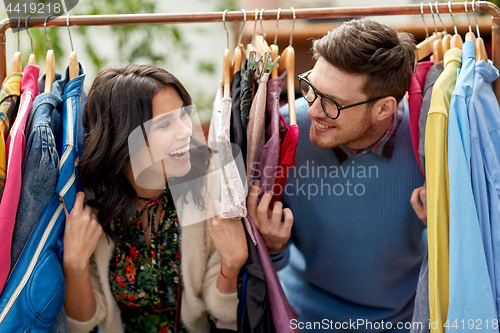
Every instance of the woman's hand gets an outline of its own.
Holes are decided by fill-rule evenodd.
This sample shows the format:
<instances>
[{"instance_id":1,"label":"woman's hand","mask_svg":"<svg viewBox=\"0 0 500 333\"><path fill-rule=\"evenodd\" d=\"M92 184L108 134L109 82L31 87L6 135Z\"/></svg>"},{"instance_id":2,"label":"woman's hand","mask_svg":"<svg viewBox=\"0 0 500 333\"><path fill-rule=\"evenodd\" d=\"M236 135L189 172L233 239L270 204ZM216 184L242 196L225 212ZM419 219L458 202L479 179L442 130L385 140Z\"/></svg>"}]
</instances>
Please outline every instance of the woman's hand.
<instances>
[{"instance_id":1,"label":"woman's hand","mask_svg":"<svg viewBox=\"0 0 500 333\"><path fill-rule=\"evenodd\" d=\"M272 212L269 207L274 193L270 191L263 195L259 204L257 204L260 188L260 183L256 181L253 185L247 201L247 208L252 220L260 232L266 244L267 248L270 253L276 252L284 248L291 234L291 230L293 223L293 215L290 209L288 208L283 209L283 204L279 201L275 203ZM282 222L282 216L284 216L284 222Z\"/></svg>"},{"instance_id":2,"label":"woman's hand","mask_svg":"<svg viewBox=\"0 0 500 333\"><path fill-rule=\"evenodd\" d=\"M241 219L223 219L220 215L220 202L215 201L213 205L218 215L211 218L211 224L208 231L214 245L218 252L221 254L224 274L229 276L236 272L236 276L242 266L247 262L248 256L248 248L245 233Z\"/></svg>"},{"instance_id":3,"label":"woman's hand","mask_svg":"<svg viewBox=\"0 0 500 333\"><path fill-rule=\"evenodd\" d=\"M83 271L88 267L90 257L96 248L103 229L97 220L96 215L90 206L84 206L85 193L79 191L76 196L75 204L70 214L68 213L65 204L64 206L66 217L66 224L63 242L64 242L63 265L66 269L70 269L74 271Z\"/></svg>"},{"instance_id":4,"label":"woman's hand","mask_svg":"<svg viewBox=\"0 0 500 333\"><path fill-rule=\"evenodd\" d=\"M410 202L418 218L427 226L427 214L426 191L426 183L425 181L422 187L416 188L413 192L411 197Z\"/></svg>"}]
</instances>

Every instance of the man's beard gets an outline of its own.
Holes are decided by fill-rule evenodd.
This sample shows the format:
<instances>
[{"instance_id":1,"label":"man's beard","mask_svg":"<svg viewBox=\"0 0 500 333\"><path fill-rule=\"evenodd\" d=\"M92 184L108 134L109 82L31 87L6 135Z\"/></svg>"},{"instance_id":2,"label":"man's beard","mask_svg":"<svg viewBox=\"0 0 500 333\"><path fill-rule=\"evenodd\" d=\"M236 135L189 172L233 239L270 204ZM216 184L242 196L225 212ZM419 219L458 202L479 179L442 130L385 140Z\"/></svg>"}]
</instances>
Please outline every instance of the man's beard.
<instances>
[{"instance_id":1,"label":"man's beard","mask_svg":"<svg viewBox=\"0 0 500 333\"><path fill-rule=\"evenodd\" d=\"M324 149L329 149L341 146L342 145L351 146L356 146L360 142L373 135L375 131L375 126L370 117L370 112L365 112L365 115L360 122L354 125L350 129L342 128L337 128L331 132L334 133L316 131L313 124L311 122L310 133L310 140L318 147ZM367 148L365 147L360 147L356 149Z\"/></svg>"}]
</instances>

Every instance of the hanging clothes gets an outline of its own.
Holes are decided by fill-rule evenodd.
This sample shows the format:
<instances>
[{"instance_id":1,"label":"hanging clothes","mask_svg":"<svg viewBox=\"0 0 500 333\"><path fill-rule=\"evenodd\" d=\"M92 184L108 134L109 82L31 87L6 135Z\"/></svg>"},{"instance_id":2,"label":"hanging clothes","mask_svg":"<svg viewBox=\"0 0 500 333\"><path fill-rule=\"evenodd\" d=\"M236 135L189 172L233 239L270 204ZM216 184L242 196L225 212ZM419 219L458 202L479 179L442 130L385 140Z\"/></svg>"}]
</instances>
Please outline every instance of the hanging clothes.
<instances>
[{"instance_id":1,"label":"hanging clothes","mask_svg":"<svg viewBox=\"0 0 500 333\"><path fill-rule=\"evenodd\" d=\"M25 67L23 78L21 82L21 98L18 113L9 133L6 144L7 168L7 174L3 197L0 206L0 234L2 238L0 242L0 292L3 288L10 270L11 249L12 237L21 188L21 173L22 163L24 156L25 138L24 133L26 121L34 99L38 94L38 87L37 82L39 74L39 67L35 65L29 65Z\"/></svg>"},{"instance_id":2,"label":"hanging clothes","mask_svg":"<svg viewBox=\"0 0 500 333\"><path fill-rule=\"evenodd\" d=\"M63 205L59 198L63 198L68 211L72 210L76 197L77 187L76 183L79 179L77 165L81 150L77 149L82 139L76 136L81 134L78 123L83 92L83 83L85 76L84 66L80 63L80 75L69 81L69 69L66 70L65 86L63 95L62 122L62 145L58 146L58 153L62 157L58 167L60 171L55 194L45 209L9 278L0 297L0 331L10 332L19 330L48 331L53 325L56 318L60 318L64 301L65 291L64 278L62 268L62 250L65 216ZM24 76L28 75L25 70Z\"/></svg>"},{"instance_id":3,"label":"hanging clothes","mask_svg":"<svg viewBox=\"0 0 500 333\"><path fill-rule=\"evenodd\" d=\"M232 105L230 123L230 141L235 144L239 147L239 152L235 151L236 146L233 146L233 156L237 156L240 152L243 158L244 164L246 159L246 153L247 149L246 144L246 133L244 129L243 130L241 111L240 107L241 103L241 71L237 71L233 76L231 84L231 91ZM245 178L245 175L242 176Z\"/></svg>"},{"instance_id":4,"label":"hanging clothes","mask_svg":"<svg viewBox=\"0 0 500 333\"><path fill-rule=\"evenodd\" d=\"M218 137L220 163L221 167L221 218L228 218L243 217L247 215L246 202L246 188L240 176L240 170L244 170L243 160L241 155L233 156L233 152L229 134L231 114L231 107L232 101L230 97L224 97L221 102L222 113L221 118L221 124L220 133Z\"/></svg>"},{"instance_id":5,"label":"hanging clothes","mask_svg":"<svg viewBox=\"0 0 500 333\"><path fill-rule=\"evenodd\" d=\"M473 195L478 214L478 218L490 277L490 282L497 309L497 316L500 320L500 263L499 259L500 237L500 195L498 191L500 180L500 135L500 108L493 89L493 83L499 76L498 71L493 65L491 61L477 61L475 65L475 71L473 89L469 104L468 110L471 140L471 166Z\"/></svg>"},{"instance_id":6,"label":"hanging clothes","mask_svg":"<svg viewBox=\"0 0 500 333\"><path fill-rule=\"evenodd\" d=\"M267 192L272 190L275 183L278 170L279 161L281 146L281 142L279 124L280 120L279 105L280 94L284 81L284 77L277 77L269 80L267 90L266 115L266 130L265 137L267 140L259 155L256 175L258 176L254 180L260 180L260 196Z\"/></svg>"},{"instance_id":7,"label":"hanging clothes","mask_svg":"<svg viewBox=\"0 0 500 333\"><path fill-rule=\"evenodd\" d=\"M450 322L473 319L473 321L490 322L497 317L496 303L493 297L478 219L473 197L470 167L470 135L467 111L467 105L472 94L474 78L475 56L475 49L473 40L463 43L462 54L462 66L456 82L456 86L451 99L448 120L448 160L449 182L449 227L450 231L449 260L449 305L447 318ZM494 328L489 325L482 328L488 332L498 332L498 328ZM455 331L455 327L448 327L447 332Z\"/></svg>"},{"instance_id":8,"label":"hanging clothes","mask_svg":"<svg viewBox=\"0 0 500 333\"><path fill-rule=\"evenodd\" d=\"M8 114L18 110L18 100L21 93L21 88L22 73L13 73L5 78L0 93L0 199L2 198L6 179L7 160L5 143L8 137L9 131L9 121Z\"/></svg>"},{"instance_id":9,"label":"hanging clothes","mask_svg":"<svg viewBox=\"0 0 500 333\"><path fill-rule=\"evenodd\" d=\"M253 176L258 166L258 155L264 146L265 138L265 114L267 95L267 84L270 74L271 73L264 73L260 82L255 96L252 102L250 113L250 117L247 130L247 158L246 162L247 176L247 184L250 188Z\"/></svg>"},{"instance_id":10,"label":"hanging clothes","mask_svg":"<svg viewBox=\"0 0 500 333\"><path fill-rule=\"evenodd\" d=\"M254 88L254 83L253 78L255 69L246 62L246 69L244 66L241 82L240 105L241 119L242 125L245 132L246 133L248 125L251 106L252 104ZM246 162L246 154L245 155L245 164Z\"/></svg>"},{"instance_id":11,"label":"hanging clothes","mask_svg":"<svg viewBox=\"0 0 500 333\"><path fill-rule=\"evenodd\" d=\"M423 98L421 89L424 85L426 75L432 65L432 61L428 61L424 62L417 63L417 71L415 75L412 75L412 80L408 92L409 96L408 99L409 115L411 135L413 148L415 152L415 156L422 172L425 175L423 168L422 168L418 152L419 142L418 131L419 119L419 115Z\"/></svg>"},{"instance_id":12,"label":"hanging clothes","mask_svg":"<svg viewBox=\"0 0 500 333\"><path fill-rule=\"evenodd\" d=\"M53 132L52 119L56 112L60 115L62 107L62 96L64 88L64 79L60 83L61 74L57 73L52 92L43 92L35 98L31 112L32 117L31 126L28 130L26 149L22 169L22 182L19 203L13 235L11 259L11 270L14 267L32 231L46 207L55 193L58 175L59 157L57 153L55 136ZM40 80L45 82L45 74ZM58 122L60 126L60 116Z\"/></svg>"},{"instance_id":13,"label":"hanging clothes","mask_svg":"<svg viewBox=\"0 0 500 333\"><path fill-rule=\"evenodd\" d=\"M444 56L444 70L435 83L431 98L431 103L426 126L425 137L425 145L427 188L427 221L429 265L429 300L431 323L437 323L437 329L431 328L432 332L440 333L444 332L444 326L447 316L449 295L448 291L449 277L449 224L448 205L449 199L448 180L447 145L448 113L450 100L455 87L457 71L461 67L462 51L457 48L451 48Z\"/></svg>"},{"instance_id":14,"label":"hanging clothes","mask_svg":"<svg viewBox=\"0 0 500 333\"><path fill-rule=\"evenodd\" d=\"M213 108L208 135L207 143L209 148L213 149L217 151L218 147L217 146L217 140L221 130L221 115L222 117L221 109L222 91L222 87L219 85L218 89L217 89L215 98L213 102Z\"/></svg>"},{"instance_id":15,"label":"hanging clothes","mask_svg":"<svg viewBox=\"0 0 500 333\"><path fill-rule=\"evenodd\" d=\"M425 132L427 119L430 106L432 91L435 83L438 78L444 70L444 61L440 61L432 66L429 70L425 79L423 94L423 98L420 111L419 118L419 144L418 149L421 166L425 172Z\"/></svg>"}]
</instances>

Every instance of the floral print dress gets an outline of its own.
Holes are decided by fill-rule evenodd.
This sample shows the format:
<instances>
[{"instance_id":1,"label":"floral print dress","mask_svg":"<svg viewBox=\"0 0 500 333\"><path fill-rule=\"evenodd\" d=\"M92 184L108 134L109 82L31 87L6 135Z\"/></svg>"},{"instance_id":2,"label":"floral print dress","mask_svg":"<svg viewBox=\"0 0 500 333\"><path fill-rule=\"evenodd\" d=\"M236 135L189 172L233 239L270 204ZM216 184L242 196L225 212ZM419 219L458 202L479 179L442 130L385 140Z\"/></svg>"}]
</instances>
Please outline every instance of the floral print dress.
<instances>
[{"instance_id":1,"label":"floral print dress","mask_svg":"<svg viewBox=\"0 0 500 333\"><path fill-rule=\"evenodd\" d=\"M179 263L178 220L172 198L168 189L157 200L141 199L151 201L133 218L134 226L129 225L124 247L116 247L115 255L110 262L110 273L109 277L112 292L122 312L122 320L124 324L126 333L160 333L174 332L175 326L177 295L177 285L179 281ZM151 221L155 221L159 206L161 207L158 225L155 232L154 222L151 228L151 243L149 249L146 242L145 233L150 225ZM146 211L150 217L146 228L143 228L142 217ZM115 226L120 229L120 220ZM185 328L181 327L181 332L186 332Z\"/></svg>"}]
</instances>

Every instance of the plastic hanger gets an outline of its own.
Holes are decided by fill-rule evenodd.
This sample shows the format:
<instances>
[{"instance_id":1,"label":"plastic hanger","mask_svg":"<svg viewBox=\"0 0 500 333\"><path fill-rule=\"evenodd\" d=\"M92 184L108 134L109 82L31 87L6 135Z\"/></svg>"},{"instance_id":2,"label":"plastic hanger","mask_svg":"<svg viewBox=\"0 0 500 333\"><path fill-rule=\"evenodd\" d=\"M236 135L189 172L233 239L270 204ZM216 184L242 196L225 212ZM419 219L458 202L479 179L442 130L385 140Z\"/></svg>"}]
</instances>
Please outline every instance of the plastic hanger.
<instances>
[{"instance_id":1,"label":"plastic hanger","mask_svg":"<svg viewBox=\"0 0 500 333\"><path fill-rule=\"evenodd\" d=\"M476 29L477 37L475 41L475 55L476 61L484 60L487 61L488 57L483 39L480 37L480 33L478 25L477 16L474 9L475 7L475 3L476 2L472 1L472 8L474 13L474 17L476 22Z\"/></svg>"},{"instance_id":2,"label":"plastic hanger","mask_svg":"<svg viewBox=\"0 0 500 333\"><path fill-rule=\"evenodd\" d=\"M476 38L472 30L470 22L470 18L469 18L467 5L468 1L465 1L464 3L466 15L467 17L469 29L469 32L466 33L465 40L468 41L475 41Z\"/></svg>"},{"instance_id":3,"label":"plastic hanger","mask_svg":"<svg viewBox=\"0 0 500 333\"><path fill-rule=\"evenodd\" d=\"M231 76L235 73L239 71L240 71L242 61L242 57L243 51L241 46L241 42L243 30L246 22L246 11L243 9L240 10L243 12L244 17L244 21L241 29L237 44L234 51L234 58L232 72L230 75Z\"/></svg>"},{"instance_id":4,"label":"plastic hanger","mask_svg":"<svg viewBox=\"0 0 500 333\"><path fill-rule=\"evenodd\" d=\"M293 22L292 29L290 34L290 38L289 45L281 54L281 58L279 61L279 71L287 70L287 93L289 109L289 121L290 125L296 124L295 96L295 56L295 52L293 46L292 46L296 15L295 14L295 9L292 7L290 7L293 15Z\"/></svg>"},{"instance_id":5,"label":"plastic hanger","mask_svg":"<svg viewBox=\"0 0 500 333\"><path fill-rule=\"evenodd\" d=\"M11 73L21 73L22 71L22 62L20 48L20 31L21 17L19 17L18 20L18 50L14 54L12 62Z\"/></svg>"},{"instance_id":6,"label":"plastic hanger","mask_svg":"<svg viewBox=\"0 0 500 333\"><path fill-rule=\"evenodd\" d=\"M438 37L437 38L433 43L433 59L434 63L438 63L439 61L443 60L444 56L442 42L442 33L437 31L437 27L433 10L431 1L430 3L429 1L429 6L432 17L435 30L434 34Z\"/></svg>"},{"instance_id":7,"label":"plastic hanger","mask_svg":"<svg viewBox=\"0 0 500 333\"><path fill-rule=\"evenodd\" d=\"M46 25L48 20L51 16L52 15L48 15L44 23L44 31L47 38L49 42L49 50L47 51L46 62L46 68L45 85L44 92L50 92L52 91L52 87L55 77L55 61L54 52L52 48L51 41L47 33L46 29Z\"/></svg>"},{"instance_id":8,"label":"plastic hanger","mask_svg":"<svg viewBox=\"0 0 500 333\"><path fill-rule=\"evenodd\" d=\"M439 2L437 0L435 3L436 14L437 13L439 20L440 20L443 27L444 37L443 35L442 42L443 54L445 54L447 50L451 49L450 48L451 36L448 32L445 25L444 24L440 15L438 7Z\"/></svg>"},{"instance_id":9,"label":"plastic hanger","mask_svg":"<svg viewBox=\"0 0 500 333\"><path fill-rule=\"evenodd\" d=\"M228 10L223 11L223 21L224 29L226 30L227 40L227 46L225 50L224 49L223 68L223 96L226 97L230 97L230 92L231 70L231 53L229 47L229 34L226 26L225 17Z\"/></svg>"},{"instance_id":10,"label":"plastic hanger","mask_svg":"<svg viewBox=\"0 0 500 333\"><path fill-rule=\"evenodd\" d=\"M450 14L451 15L454 26L454 36L452 36L450 43L450 48L456 47L457 48L462 49L463 43L461 36L458 34L456 24L451 8L451 1L448 1L448 6Z\"/></svg>"},{"instance_id":11,"label":"plastic hanger","mask_svg":"<svg viewBox=\"0 0 500 333\"><path fill-rule=\"evenodd\" d=\"M273 61L278 57L279 52L279 48L277 44L278 31L278 27L281 9L282 8L279 8L277 14L276 26L276 30L274 39L274 43L270 46L271 52L271 57ZM279 65L278 65L274 67L274 68L271 75L272 78L276 78L278 75L278 69Z\"/></svg>"},{"instance_id":12,"label":"plastic hanger","mask_svg":"<svg viewBox=\"0 0 500 333\"><path fill-rule=\"evenodd\" d=\"M73 46L72 39L69 27L69 14L68 14L66 19L67 23L68 32L72 51L71 52L69 58L69 76L70 80L78 76L79 76L79 65L76 53L74 50Z\"/></svg>"},{"instance_id":13,"label":"plastic hanger","mask_svg":"<svg viewBox=\"0 0 500 333\"><path fill-rule=\"evenodd\" d=\"M28 25L28 21L31 16L29 15L28 15L25 22L25 25L27 33L30 39L31 45L31 53L29 57L28 65L36 65L36 57L33 50L33 41L31 36L29 32Z\"/></svg>"},{"instance_id":14,"label":"plastic hanger","mask_svg":"<svg viewBox=\"0 0 500 333\"><path fill-rule=\"evenodd\" d=\"M415 57L417 62L427 57L433 53L433 43L437 38L437 36L433 34L433 35L429 37L427 26L425 22L423 11L423 3L421 3L421 15L423 23L423 26L425 30L426 36L425 40L418 44ZM416 67L416 63L415 62L414 74Z\"/></svg>"}]
</instances>

